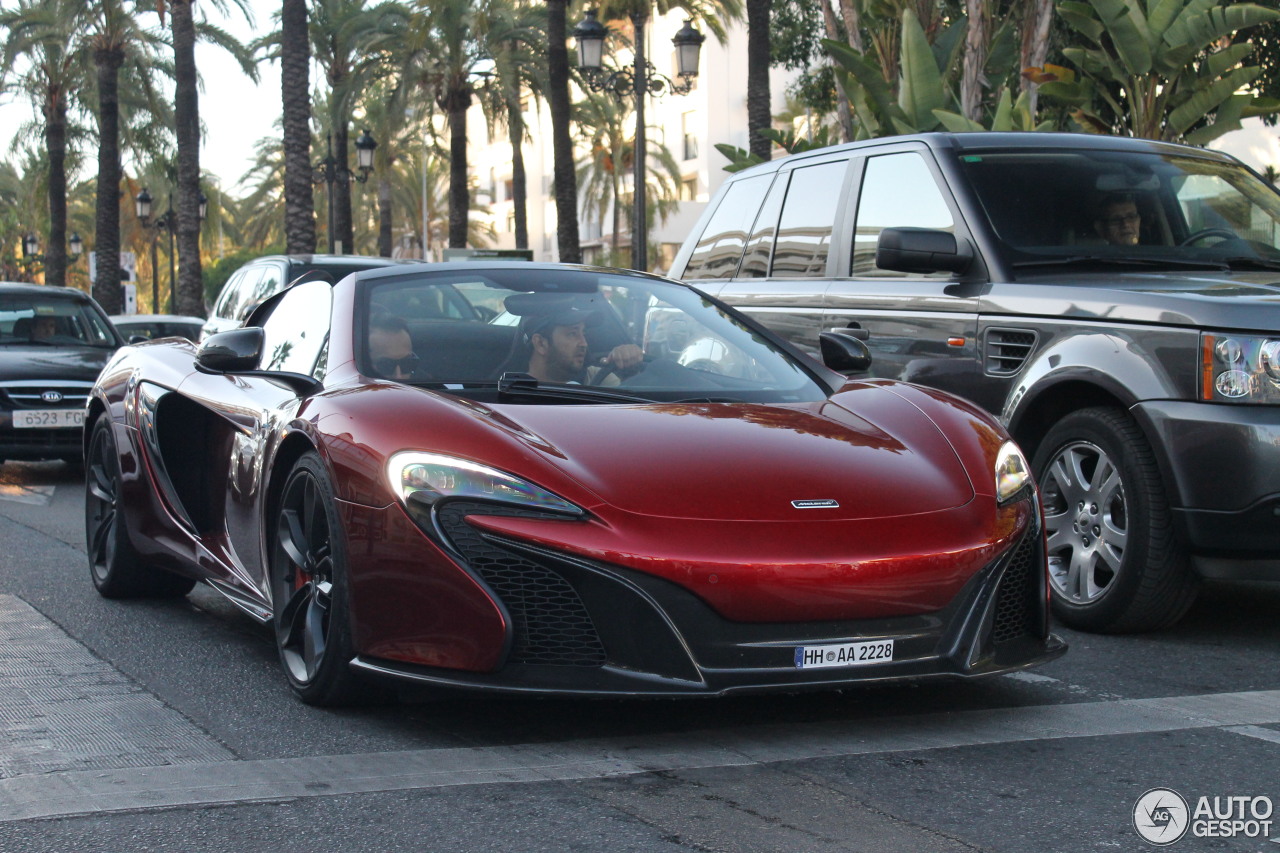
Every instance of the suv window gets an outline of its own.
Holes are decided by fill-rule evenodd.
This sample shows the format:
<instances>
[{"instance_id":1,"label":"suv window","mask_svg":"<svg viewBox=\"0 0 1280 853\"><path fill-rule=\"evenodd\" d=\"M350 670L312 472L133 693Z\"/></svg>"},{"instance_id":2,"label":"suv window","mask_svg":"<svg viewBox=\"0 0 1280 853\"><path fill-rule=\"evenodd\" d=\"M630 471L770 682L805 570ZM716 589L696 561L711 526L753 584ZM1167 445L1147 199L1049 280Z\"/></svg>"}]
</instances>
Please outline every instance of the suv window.
<instances>
[{"instance_id":1,"label":"suv window","mask_svg":"<svg viewBox=\"0 0 1280 853\"><path fill-rule=\"evenodd\" d=\"M739 181L731 185L707 225L685 268L684 277L693 279L730 278L735 274L743 251L748 231L773 176L766 174Z\"/></svg>"},{"instance_id":2,"label":"suv window","mask_svg":"<svg viewBox=\"0 0 1280 853\"><path fill-rule=\"evenodd\" d=\"M274 263L264 264L262 274L252 290L244 289L247 295L246 302L242 305L236 319L243 321L254 307L283 288L283 284L280 268Z\"/></svg>"},{"instance_id":3,"label":"suv window","mask_svg":"<svg viewBox=\"0 0 1280 853\"><path fill-rule=\"evenodd\" d=\"M847 160L794 169L792 173L779 223L770 275L784 278L824 276L826 272L828 254L843 176L848 166Z\"/></svg>"},{"instance_id":4,"label":"suv window","mask_svg":"<svg viewBox=\"0 0 1280 853\"><path fill-rule=\"evenodd\" d=\"M948 204L924 158L914 151L868 158L859 198L854 240L851 274L855 276L901 276L906 274L878 269L875 260L877 243L881 230L892 227L926 228L954 232L954 220ZM940 277L949 277L948 273L939 273Z\"/></svg>"}]
</instances>

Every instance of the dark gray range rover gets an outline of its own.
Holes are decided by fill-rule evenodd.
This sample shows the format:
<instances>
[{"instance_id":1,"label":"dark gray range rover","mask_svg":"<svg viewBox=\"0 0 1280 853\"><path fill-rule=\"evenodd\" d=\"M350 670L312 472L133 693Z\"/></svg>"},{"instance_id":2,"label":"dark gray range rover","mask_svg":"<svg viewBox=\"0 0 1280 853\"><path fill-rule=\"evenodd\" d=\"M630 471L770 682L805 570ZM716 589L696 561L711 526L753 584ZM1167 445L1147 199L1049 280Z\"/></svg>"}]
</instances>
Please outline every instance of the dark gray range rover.
<instances>
[{"instance_id":1,"label":"dark gray range rover","mask_svg":"<svg viewBox=\"0 0 1280 853\"><path fill-rule=\"evenodd\" d=\"M959 394L1000 416L1033 461L1044 505L1054 611L1069 626L1102 631L1140 631L1171 625L1186 612L1202 578L1280 579L1280 194L1235 159L1212 151L1146 141L1077 134L928 134L868 141L791 156L736 174L724 186L676 258L671 273L754 315L804 349L817 353L823 331L863 340L873 356L870 376L908 380Z\"/></svg>"}]
</instances>

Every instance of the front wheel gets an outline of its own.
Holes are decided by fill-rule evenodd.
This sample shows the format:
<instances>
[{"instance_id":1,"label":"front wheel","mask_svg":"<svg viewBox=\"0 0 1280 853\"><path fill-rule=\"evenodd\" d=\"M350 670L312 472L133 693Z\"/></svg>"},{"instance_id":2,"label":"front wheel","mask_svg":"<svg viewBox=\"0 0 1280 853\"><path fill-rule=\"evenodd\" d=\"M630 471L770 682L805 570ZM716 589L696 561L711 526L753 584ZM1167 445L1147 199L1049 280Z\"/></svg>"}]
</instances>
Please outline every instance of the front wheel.
<instances>
[{"instance_id":1,"label":"front wheel","mask_svg":"<svg viewBox=\"0 0 1280 853\"><path fill-rule=\"evenodd\" d=\"M292 689L306 703L319 706L339 706L371 701L381 696L377 688L361 682L348 666L355 655L350 623L345 547L333 491L320 456L310 451L299 459L286 480L276 518L269 566L274 614L273 622L280 660Z\"/></svg>"},{"instance_id":2,"label":"front wheel","mask_svg":"<svg viewBox=\"0 0 1280 853\"><path fill-rule=\"evenodd\" d=\"M85 460L85 518L86 544L92 581L100 594L108 598L147 597L183 597L195 586L195 580L143 563L129 538L123 513L122 490L119 459L110 418L104 415L96 420L92 427L88 456Z\"/></svg>"},{"instance_id":3,"label":"front wheel","mask_svg":"<svg viewBox=\"0 0 1280 853\"><path fill-rule=\"evenodd\" d=\"M1055 615L1069 627L1102 632L1142 632L1167 627L1182 617L1195 599L1198 583L1176 542L1166 492L1151 447L1133 419L1121 409L1098 407L1080 410L1063 418L1046 434L1033 461L1044 508L1052 605Z\"/></svg>"}]
</instances>

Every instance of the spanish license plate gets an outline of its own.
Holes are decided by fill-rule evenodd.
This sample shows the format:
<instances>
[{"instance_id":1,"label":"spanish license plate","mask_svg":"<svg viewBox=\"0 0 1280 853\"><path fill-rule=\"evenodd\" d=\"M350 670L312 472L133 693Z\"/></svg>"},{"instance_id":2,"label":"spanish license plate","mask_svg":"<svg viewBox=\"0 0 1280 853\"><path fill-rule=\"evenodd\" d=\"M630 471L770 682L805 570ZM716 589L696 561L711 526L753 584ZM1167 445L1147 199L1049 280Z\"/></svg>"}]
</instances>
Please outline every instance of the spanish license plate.
<instances>
[{"instance_id":1,"label":"spanish license plate","mask_svg":"<svg viewBox=\"0 0 1280 853\"><path fill-rule=\"evenodd\" d=\"M830 645L796 647L795 652L795 667L800 668L826 668L855 666L891 662L894 658L894 639Z\"/></svg>"},{"instance_id":2,"label":"spanish license plate","mask_svg":"<svg viewBox=\"0 0 1280 853\"><path fill-rule=\"evenodd\" d=\"M84 420L84 411L80 409L66 409L62 410L21 410L13 412L13 428L69 428L82 427Z\"/></svg>"}]
</instances>

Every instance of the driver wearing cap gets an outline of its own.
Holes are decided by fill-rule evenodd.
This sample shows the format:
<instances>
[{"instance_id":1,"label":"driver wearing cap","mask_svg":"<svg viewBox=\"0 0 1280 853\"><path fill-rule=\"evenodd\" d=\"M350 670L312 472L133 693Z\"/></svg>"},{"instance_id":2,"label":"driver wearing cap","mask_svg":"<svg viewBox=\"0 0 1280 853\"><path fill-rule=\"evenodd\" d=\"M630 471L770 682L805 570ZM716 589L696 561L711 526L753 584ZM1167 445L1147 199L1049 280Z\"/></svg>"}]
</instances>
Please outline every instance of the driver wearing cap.
<instances>
[{"instance_id":1,"label":"driver wearing cap","mask_svg":"<svg viewBox=\"0 0 1280 853\"><path fill-rule=\"evenodd\" d=\"M506 301L507 309L522 318L520 322L521 334L530 349L527 373L540 381L559 383L580 383L590 371L598 376L601 370L624 371L642 363L643 351L635 344L623 344L614 348L599 364L586 369L588 346L585 329L587 322L596 316L601 306L595 302L596 296L528 293L509 296Z\"/></svg>"}]
</instances>

